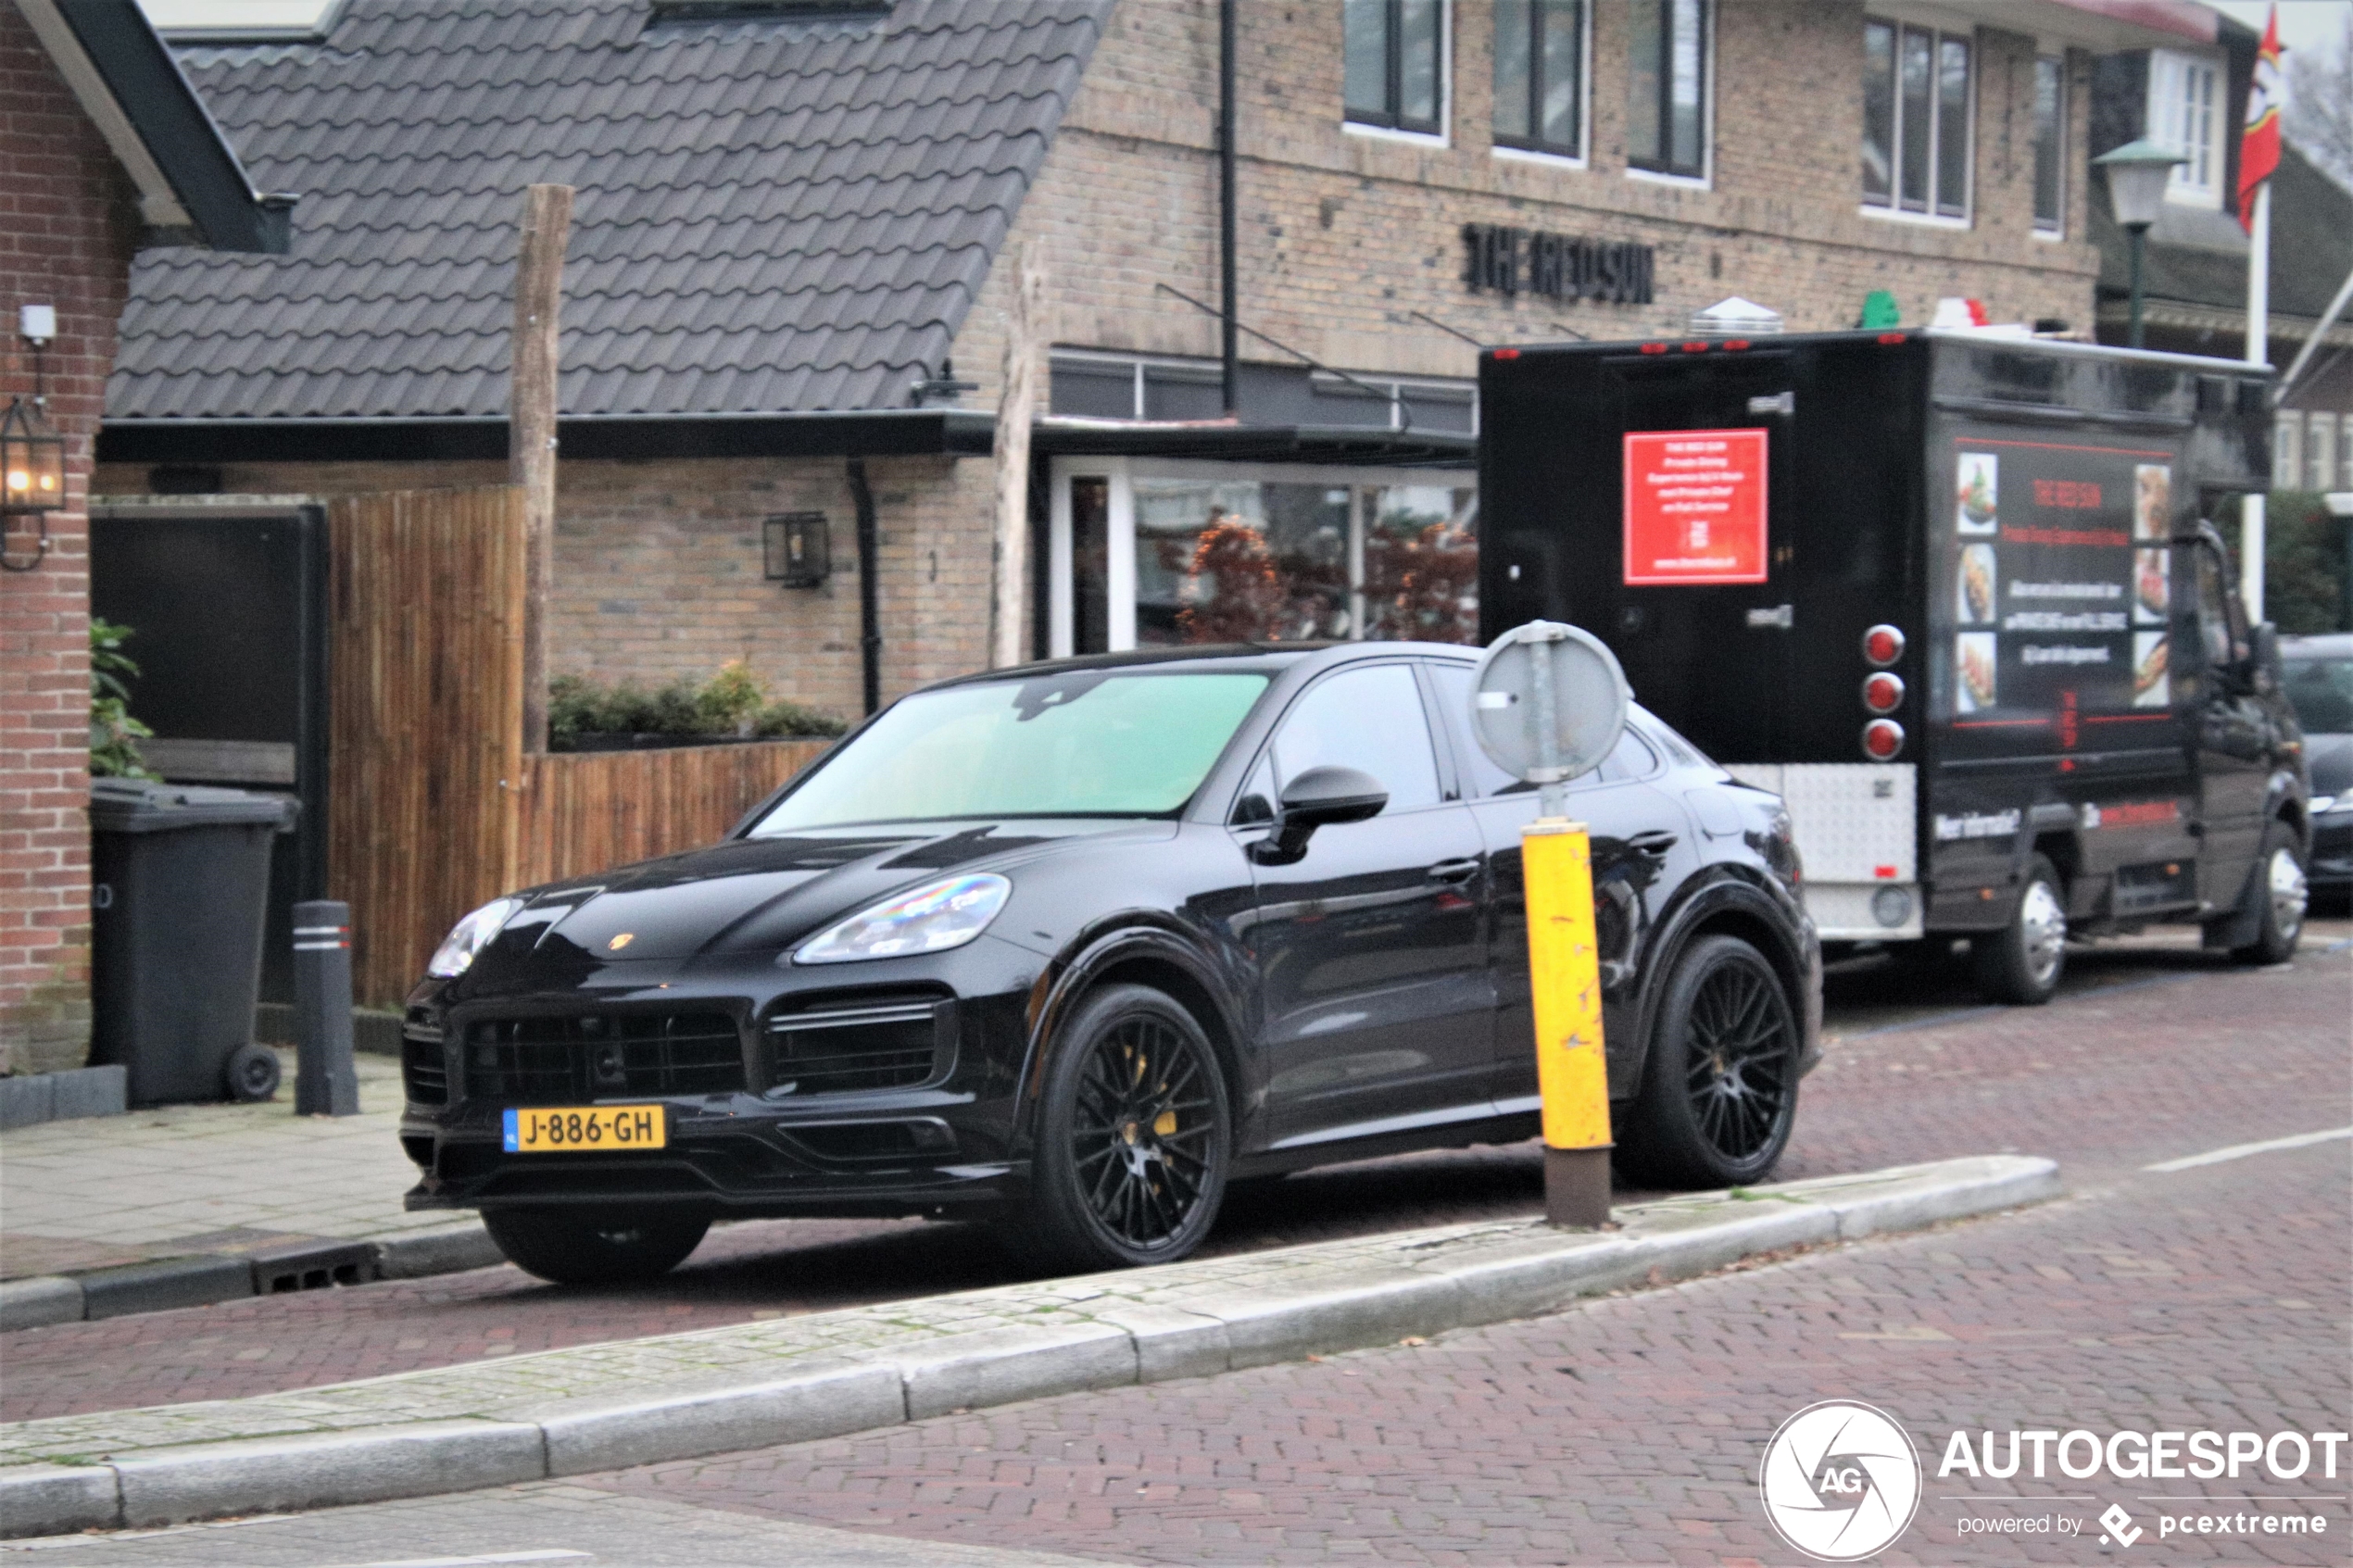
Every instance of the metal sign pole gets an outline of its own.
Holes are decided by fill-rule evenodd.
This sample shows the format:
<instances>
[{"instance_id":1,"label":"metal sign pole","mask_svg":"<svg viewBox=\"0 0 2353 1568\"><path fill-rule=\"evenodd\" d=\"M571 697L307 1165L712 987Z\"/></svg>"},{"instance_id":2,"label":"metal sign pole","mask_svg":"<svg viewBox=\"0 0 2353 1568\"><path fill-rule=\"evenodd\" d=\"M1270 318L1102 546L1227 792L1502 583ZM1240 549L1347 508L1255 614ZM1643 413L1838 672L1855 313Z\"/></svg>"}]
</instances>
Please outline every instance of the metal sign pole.
<instances>
[{"instance_id":1,"label":"metal sign pole","mask_svg":"<svg viewBox=\"0 0 2353 1568\"><path fill-rule=\"evenodd\" d=\"M1610 1222L1612 1139L1590 840L1585 824L1567 820L1566 784L1606 757L1622 730L1626 699L1622 673L1604 646L1588 634L1562 624L1535 621L1498 640L1481 665L1472 716L1475 734L1499 765L1539 786L1539 818L1522 830L1522 859L1544 1152L1546 1219L1556 1226L1592 1228ZM1514 707L1524 707L1517 734L1504 716Z\"/></svg>"}]
</instances>

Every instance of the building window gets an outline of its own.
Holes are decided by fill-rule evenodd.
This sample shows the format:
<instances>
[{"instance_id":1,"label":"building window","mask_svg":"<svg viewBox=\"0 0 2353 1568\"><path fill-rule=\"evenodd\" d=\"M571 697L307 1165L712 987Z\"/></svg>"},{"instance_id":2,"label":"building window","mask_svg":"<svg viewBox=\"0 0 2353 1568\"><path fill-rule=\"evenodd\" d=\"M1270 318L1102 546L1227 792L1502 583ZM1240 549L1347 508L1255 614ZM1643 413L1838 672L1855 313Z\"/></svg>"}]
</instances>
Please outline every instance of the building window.
<instances>
[{"instance_id":1,"label":"building window","mask_svg":"<svg viewBox=\"0 0 2353 1568\"><path fill-rule=\"evenodd\" d=\"M1866 208L1965 220L1969 210L1971 44L1966 38L1872 19L1865 23L1863 195Z\"/></svg>"},{"instance_id":2,"label":"building window","mask_svg":"<svg viewBox=\"0 0 2353 1568\"><path fill-rule=\"evenodd\" d=\"M1431 135L1442 132L1444 25L1443 0L1344 0L1344 116L1350 123Z\"/></svg>"},{"instance_id":3,"label":"building window","mask_svg":"<svg viewBox=\"0 0 2353 1568\"><path fill-rule=\"evenodd\" d=\"M1583 0L1496 0L1494 57L1495 144L1576 158L1583 156L1583 87L1586 11Z\"/></svg>"},{"instance_id":4,"label":"building window","mask_svg":"<svg viewBox=\"0 0 2353 1568\"><path fill-rule=\"evenodd\" d=\"M2337 477L2336 434L2340 417L2332 412L2314 411L2309 415L2306 452L2309 490L2326 492L2334 486Z\"/></svg>"},{"instance_id":5,"label":"building window","mask_svg":"<svg viewBox=\"0 0 2353 1568\"><path fill-rule=\"evenodd\" d=\"M2045 56L2034 61L2034 194L2033 225L2036 233L2055 235L2064 232L2064 154L2067 114L2063 60Z\"/></svg>"},{"instance_id":6,"label":"building window","mask_svg":"<svg viewBox=\"0 0 2353 1568\"><path fill-rule=\"evenodd\" d=\"M1708 58L1708 17L1705 0L1632 0L1632 34L1629 49L1627 141L1629 166L1634 169L1695 179L1705 178Z\"/></svg>"},{"instance_id":7,"label":"building window","mask_svg":"<svg viewBox=\"0 0 2353 1568\"><path fill-rule=\"evenodd\" d=\"M2150 55L2148 137L2186 159L2173 169L2168 189L2169 197L2199 205L2219 206L2221 173L2225 160L2222 141L2224 103L2219 61L2159 49Z\"/></svg>"},{"instance_id":8,"label":"building window","mask_svg":"<svg viewBox=\"0 0 2353 1568\"><path fill-rule=\"evenodd\" d=\"M2304 420L2296 412L2283 409L2275 415L2271 488L2289 490L2299 488L2302 478L2302 439Z\"/></svg>"}]
</instances>

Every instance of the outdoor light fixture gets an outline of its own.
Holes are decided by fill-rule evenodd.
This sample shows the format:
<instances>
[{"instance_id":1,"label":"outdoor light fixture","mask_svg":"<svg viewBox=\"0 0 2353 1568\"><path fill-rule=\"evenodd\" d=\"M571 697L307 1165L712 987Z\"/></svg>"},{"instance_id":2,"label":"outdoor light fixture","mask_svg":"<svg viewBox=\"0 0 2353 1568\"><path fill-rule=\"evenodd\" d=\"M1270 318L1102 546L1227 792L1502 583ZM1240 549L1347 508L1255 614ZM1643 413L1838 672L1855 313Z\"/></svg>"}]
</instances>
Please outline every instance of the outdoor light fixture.
<instances>
[{"instance_id":1,"label":"outdoor light fixture","mask_svg":"<svg viewBox=\"0 0 2353 1568\"><path fill-rule=\"evenodd\" d=\"M826 518L823 512L800 512L770 517L763 525L764 577L788 587L815 587L823 585L830 575L830 549Z\"/></svg>"},{"instance_id":2,"label":"outdoor light fixture","mask_svg":"<svg viewBox=\"0 0 2353 1568\"><path fill-rule=\"evenodd\" d=\"M2128 346L2143 347L2143 261L2145 232L2159 217L2172 168L2188 161L2182 154L2143 137L2091 160L2106 171L2113 217L2128 236L2130 262L2130 308Z\"/></svg>"},{"instance_id":3,"label":"outdoor light fixture","mask_svg":"<svg viewBox=\"0 0 2353 1568\"><path fill-rule=\"evenodd\" d=\"M30 558L15 558L0 547L0 567L18 571L33 571L49 551L47 513L65 505L64 440L49 431L36 403L12 397L5 413L0 415L0 518L22 515L39 520L38 540Z\"/></svg>"}]
</instances>

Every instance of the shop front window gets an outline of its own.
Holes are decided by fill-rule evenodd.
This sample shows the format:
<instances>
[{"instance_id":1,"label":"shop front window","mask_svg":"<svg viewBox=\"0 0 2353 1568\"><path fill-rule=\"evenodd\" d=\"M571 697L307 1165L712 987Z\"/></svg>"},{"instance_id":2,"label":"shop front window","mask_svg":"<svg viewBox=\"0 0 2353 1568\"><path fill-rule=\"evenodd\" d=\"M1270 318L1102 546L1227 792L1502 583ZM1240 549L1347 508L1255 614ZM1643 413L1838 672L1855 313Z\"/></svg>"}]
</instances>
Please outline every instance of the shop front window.
<instances>
[{"instance_id":1,"label":"shop front window","mask_svg":"<svg viewBox=\"0 0 2353 1568\"><path fill-rule=\"evenodd\" d=\"M1067 518L1066 533L1051 546L1055 571L1052 652L1080 654L1133 646L1378 639L1472 643L1478 635L1476 491L1467 474L1400 475L1390 483L1362 483L1360 475L1327 470L1308 475L1203 464L1204 471L1063 475L1056 514Z\"/></svg>"}]
</instances>

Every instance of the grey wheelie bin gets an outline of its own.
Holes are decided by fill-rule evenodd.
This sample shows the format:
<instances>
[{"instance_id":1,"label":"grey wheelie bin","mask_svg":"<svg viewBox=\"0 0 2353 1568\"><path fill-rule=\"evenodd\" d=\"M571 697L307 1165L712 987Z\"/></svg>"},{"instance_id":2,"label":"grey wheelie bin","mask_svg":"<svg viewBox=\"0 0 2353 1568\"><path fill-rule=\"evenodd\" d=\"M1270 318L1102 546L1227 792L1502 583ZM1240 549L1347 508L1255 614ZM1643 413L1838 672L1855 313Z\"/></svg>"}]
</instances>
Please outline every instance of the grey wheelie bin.
<instances>
[{"instance_id":1,"label":"grey wheelie bin","mask_svg":"<svg viewBox=\"0 0 2353 1568\"><path fill-rule=\"evenodd\" d=\"M270 1098L279 1082L276 1056L252 1040L273 838L294 827L298 803L257 792L99 778L92 784L94 1064L123 1064L131 1104Z\"/></svg>"}]
</instances>

